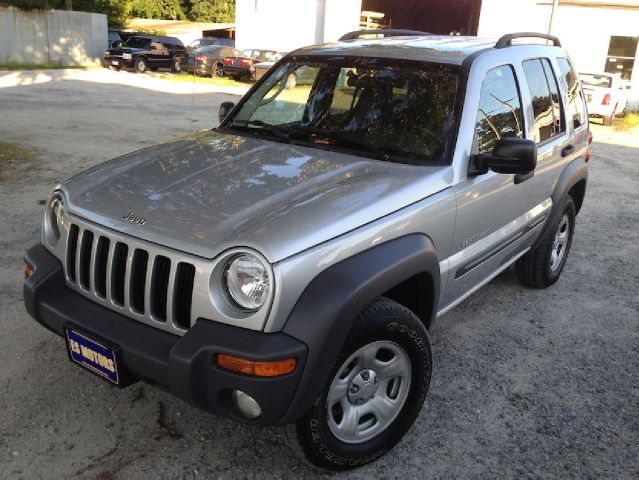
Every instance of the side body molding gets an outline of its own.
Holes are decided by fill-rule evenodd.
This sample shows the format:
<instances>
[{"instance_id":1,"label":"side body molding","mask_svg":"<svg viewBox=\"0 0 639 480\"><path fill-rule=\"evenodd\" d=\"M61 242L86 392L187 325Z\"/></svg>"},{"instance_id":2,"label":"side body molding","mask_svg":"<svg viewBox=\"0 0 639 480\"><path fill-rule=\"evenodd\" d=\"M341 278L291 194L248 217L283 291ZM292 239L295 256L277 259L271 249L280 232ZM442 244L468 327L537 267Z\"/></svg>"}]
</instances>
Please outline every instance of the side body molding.
<instances>
[{"instance_id":1,"label":"side body molding","mask_svg":"<svg viewBox=\"0 0 639 480\"><path fill-rule=\"evenodd\" d=\"M431 292L423 291L424 302L432 294L427 320L423 319L427 326L436 313L440 292L440 271L434 244L426 235L412 234L378 245L345 260L320 273L307 287L296 304L284 327L283 332L305 343L309 349L304 373L288 411L280 423L287 423L302 417L319 393L329 374L357 315L368 303L404 281L421 274L431 284Z\"/></svg>"},{"instance_id":2,"label":"side body molding","mask_svg":"<svg viewBox=\"0 0 639 480\"><path fill-rule=\"evenodd\" d=\"M553 208L543 228L531 248L536 248L541 242L553 225L560 213L557 209L560 199L565 195L579 182L583 180L587 182L588 174L588 167L582 156L569 163L564 169L560 175L554 188L551 196L553 203Z\"/></svg>"}]
</instances>

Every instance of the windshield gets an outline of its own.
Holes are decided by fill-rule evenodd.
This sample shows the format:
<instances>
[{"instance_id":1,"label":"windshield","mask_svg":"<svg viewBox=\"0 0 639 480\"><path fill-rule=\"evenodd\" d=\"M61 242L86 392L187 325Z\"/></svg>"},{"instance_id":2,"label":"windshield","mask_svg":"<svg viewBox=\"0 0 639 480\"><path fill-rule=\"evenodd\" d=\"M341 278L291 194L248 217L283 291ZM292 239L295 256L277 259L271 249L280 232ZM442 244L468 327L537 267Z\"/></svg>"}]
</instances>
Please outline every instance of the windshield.
<instances>
[{"instance_id":1,"label":"windshield","mask_svg":"<svg viewBox=\"0 0 639 480\"><path fill-rule=\"evenodd\" d=\"M458 93L458 68L454 66L419 62L405 62L342 58L335 60L307 61L291 60L272 72L244 103L235 116L225 123L225 127L273 137L279 141L304 142L319 146L345 148L375 158L411 163L441 162L446 159L453 131L455 106Z\"/></svg>"},{"instance_id":2,"label":"windshield","mask_svg":"<svg viewBox=\"0 0 639 480\"><path fill-rule=\"evenodd\" d=\"M581 73L580 76L581 80L584 85L596 86L597 87L610 88L612 85L612 77L605 75L590 74L586 73Z\"/></svg>"},{"instance_id":3,"label":"windshield","mask_svg":"<svg viewBox=\"0 0 639 480\"><path fill-rule=\"evenodd\" d=\"M130 37L125 44L126 47L135 48L145 48L150 44L151 40L150 38L140 37Z\"/></svg>"}]
</instances>

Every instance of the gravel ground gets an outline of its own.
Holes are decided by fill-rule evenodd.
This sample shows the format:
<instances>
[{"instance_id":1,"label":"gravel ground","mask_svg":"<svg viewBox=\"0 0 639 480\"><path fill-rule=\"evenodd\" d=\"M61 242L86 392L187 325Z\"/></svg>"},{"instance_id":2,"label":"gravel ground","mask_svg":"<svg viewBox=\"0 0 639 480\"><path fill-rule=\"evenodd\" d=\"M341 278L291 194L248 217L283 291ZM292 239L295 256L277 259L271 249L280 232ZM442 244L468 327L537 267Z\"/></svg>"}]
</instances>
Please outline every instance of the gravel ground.
<instances>
[{"instance_id":1,"label":"gravel ground","mask_svg":"<svg viewBox=\"0 0 639 480\"><path fill-rule=\"evenodd\" d=\"M589 187L567 266L559 283L544 292L521 287L509 270L437 322L431 333L435 357L433 384L426 405L413 428L393 451L375 463L350 473L343 478L436 477L520 477L639 478L639 209L639 133L621 133L593 124L594 139ZM314 478L320 476L291 455L276 429L254 429L206 414L142 383L121 391L69 364L63 340L44 330L25 313L22 302L22 254L39 239L43 201L56 181L114 156L174 136L215 125L217 106L230 94L203 90L188 96L182 84L147 82L143 76L95 70L87 72L0 73L0 139L34 149L35 158L24 167L1 164L0 197L4 210L0 226L0 380L0 478L275 478Z\"/></svg>"}]
</instances>

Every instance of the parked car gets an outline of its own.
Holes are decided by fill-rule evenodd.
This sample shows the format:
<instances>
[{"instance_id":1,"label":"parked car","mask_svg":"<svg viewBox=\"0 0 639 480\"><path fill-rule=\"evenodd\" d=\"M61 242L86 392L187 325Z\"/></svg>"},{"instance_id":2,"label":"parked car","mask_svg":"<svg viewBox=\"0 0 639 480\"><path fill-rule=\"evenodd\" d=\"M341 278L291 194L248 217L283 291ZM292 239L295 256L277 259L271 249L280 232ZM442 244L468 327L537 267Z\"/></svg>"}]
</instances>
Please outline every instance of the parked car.
<instances>
[{"instance_id":1,"label":"parked car","mask_svg":"<svg viewBox=\"0 0 639 480\"><path fill-rule=\"evenodd\" d=\"M286 84L286 88L293 88L297 85L305 85L312 84L315 78L316 74L313 68L300 68L291 73L288 77ZM250 77L251 81L255 82L262 78L270 68L274 66L277 61L284 57L287 53L283 52L272 56L272 60L270 61L253 64L249 69Z\"/></svg>"},{"instance_id":2,"label":"parked car","mask_svg":"<svg viewBox=\"0 0 639 480\"><path fill-rule=\"evenodd\" d=\"M220 106L221 125L105 162L56 186L46 204L41 242L26 253L24 299L27 311L41 324L64 338L70 361L121 388L141 379L200 408L250 425L279 425L296 453L322 469L347 470L371 462L390 450L414 423L429 392L433 359L428 331L436 320L513 264L523 284L543 289L557 282L566 263L587 186L590 134L577 74L558 38L542 34L508 34L498 40L413 34L409 36L360 41L351 33L341 42L302 48L284 59L235 105L227 101ZM314 69L315 81L307 88L285 89L288 76L300 68ZM72 375L67 386L86 393L91 385ZM527 43L527 37L547 38L551 44ZM113 391L108 401L125 401Z\"/></svg>"},{"instance_id":3,"label":"parked car","mask_svg":"<svg viewBox=\"0 0 639 480\"><path fill-rule=\"evenodd\" d=\"M583 90L586 97L587 106L589 117L603 118L603 125L608 126L612 125L615 116L621 114L625 113L629 95L629 84L621 79L618 75L607 73L580 73L580 77L583 85Z\"/></svg>"},{"instance_id":4,"label":"parked car","mask_svg":"<svg viewBox=\"0 0 639 480\"><path fill-rule=\"evenodd\" d=\"M108 47L111 48L116 48L121 46L122 44L122 39L117 31L108 31Z\"/></svg>"},{"instance_id":5,"label":"parked car","mask_svg":"<svg viewBox=\"0 0 639 480\"><path fill-rule=\"evenodd\" d=\"M232 77L236 79L243 78L250 78L251 76L250 67L257 63L268 61L272 61L277 58L279 58L279 53L272 50L262 50L248 49L242 51L240 55L236 56L229 56L224 59L224 74Z\"/></svg>"},{"instance_id":6,"label":"parked car","mask_svg":"<svg viewBox=\"0 0 639 480\"><path fill-rule=\"evenodd\" d=\"M220 46L235 47L235 40L227 38L208 37L204 37L193 41L187 48L195 49L206 46Z\"/></svg>"},{"instance_id":7,"label":"parked car","mask_svg":"<svg viewBox=\"0 0 639 480\"><path fill-rule=\"evenodd\" d=\"M133 68L138 72L142 73L148 70L156 70L160 68L169 68L174 72L179 72L181 69L181 63L186 55L186 49L179 39L172 37L146 36L132 36L121 47L108 49L104 55L104 61L110 68L118 70L122 68Z\"/></svg>"},{"instance_id":8,"label":"parked car","mask_svg":"<svg viewBox=\"0 0 639 480\"><path fill-rule=\"evenodd\" d=\"M182 68L185 72L200 75L214 77L219 77L223 76L223 68L224 58L230 56L239 56L240 52L234 48L221 46L205 46L195 49L187 48L186 60L182 62Z\"/></svg>"}]
</instances>

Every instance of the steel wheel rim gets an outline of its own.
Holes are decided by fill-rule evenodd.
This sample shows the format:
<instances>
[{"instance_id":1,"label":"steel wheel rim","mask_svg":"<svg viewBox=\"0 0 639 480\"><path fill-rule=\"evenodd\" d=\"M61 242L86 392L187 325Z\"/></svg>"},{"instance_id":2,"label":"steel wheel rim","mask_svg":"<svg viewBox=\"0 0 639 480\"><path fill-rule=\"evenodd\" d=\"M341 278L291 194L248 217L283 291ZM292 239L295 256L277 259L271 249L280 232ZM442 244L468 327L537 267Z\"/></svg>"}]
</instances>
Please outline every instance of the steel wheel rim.
<instances>
[{"instance_id":1,"label":"steel wheel rim","mask_svg":"<svg viewBox=\"0 0 639 480\"><path fill-rule=\"evenodd\" d=\"M568 215L564 214L560 221L556 231L555 238L551 250L550 268L554 273L559 269L566 254L570 233L570 220Z\"/></svg>"},{"instance_id":2,"label":"steel wheel rim","mask_svg":"<svg viewBox=\"0 0 639 480\"><path fill-rule=\"evenodd\" d=\"M389 427L403 408L410 390L412 373L410 358L404 349L395 342L387 341L376 341L360 348L343 362L332 381L326 398L326 415L329 429L336 438L346 443L357 444L365 442L379 435Z\"/></svg>"},{"instance_id":3,"label":"steel wheel rim","mask_svg":"<svg viewBox=\"0 0 639 480\"><path fill-rule=\"evenodd\" d=\"M146 69L146 62L145 64L144 60L140 60L139 62L138 60L138 70L142 72L144 72Z\"/></svg>"}]
</instances>

